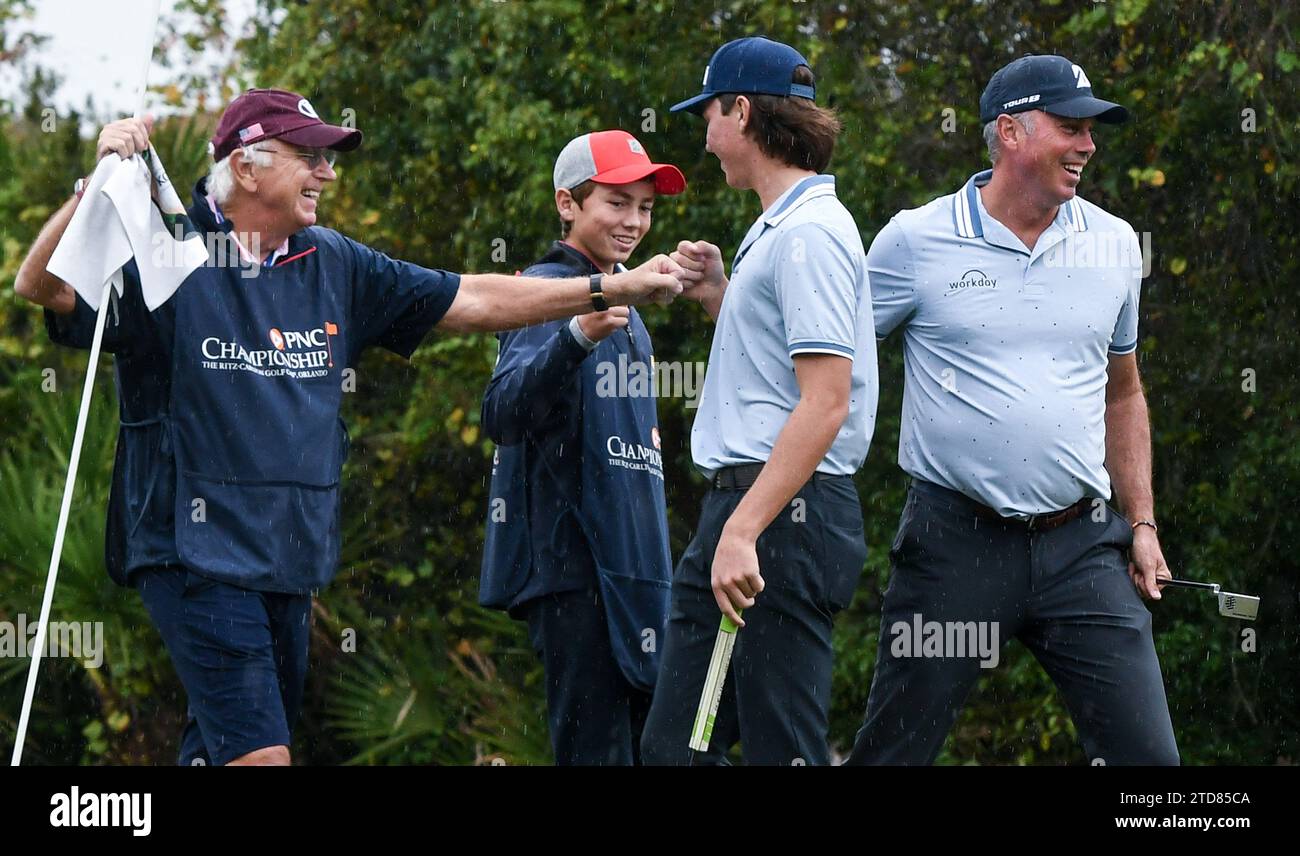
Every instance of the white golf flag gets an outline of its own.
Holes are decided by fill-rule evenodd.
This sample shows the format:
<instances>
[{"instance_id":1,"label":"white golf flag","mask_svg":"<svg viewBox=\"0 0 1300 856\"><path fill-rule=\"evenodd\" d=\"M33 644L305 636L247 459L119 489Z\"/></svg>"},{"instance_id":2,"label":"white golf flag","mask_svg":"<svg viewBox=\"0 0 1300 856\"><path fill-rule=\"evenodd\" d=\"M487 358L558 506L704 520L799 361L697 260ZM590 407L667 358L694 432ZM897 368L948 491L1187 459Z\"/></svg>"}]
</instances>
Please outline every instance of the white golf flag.
<instances>
[{"instance_id":1,"label":"white golf flag","mask_svg":"<svg viewBox=\"0 0 1300 856\"><path fill-rule=\"evenodd\" d=\"M101 159L65 232L48 265L48 271L71 285L93 310L98 310L105 283L112 277L119 298L124 288L119 270L133 257L137 263L145 303L151 312L167 301L190 273L205 263L208 257L204 241L199 234L183 237L192 230L184 209L153 147L124 161L113 153Z\"/></svg>"}]
</instances>

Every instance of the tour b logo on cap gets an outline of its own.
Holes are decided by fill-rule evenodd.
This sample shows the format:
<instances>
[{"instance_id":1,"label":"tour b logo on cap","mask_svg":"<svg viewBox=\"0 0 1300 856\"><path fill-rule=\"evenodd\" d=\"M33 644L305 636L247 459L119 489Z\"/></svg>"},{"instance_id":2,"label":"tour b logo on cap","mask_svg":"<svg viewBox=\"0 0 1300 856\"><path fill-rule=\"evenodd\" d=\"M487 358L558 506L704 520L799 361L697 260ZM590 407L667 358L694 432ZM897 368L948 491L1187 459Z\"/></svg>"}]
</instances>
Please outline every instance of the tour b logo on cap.
<instances>
[{"instance_id":1,"label":"tour b logo on cap","mask_svg":"<svg viewBox=\"0 0 1300 856\"><path fill-rule=\"evenodd\" d=\"M1080 119L1091 118L1103 123L1118 124L1128 120L1128 110L1118 104L1095 97L1091 82L1081 66L1060 55L1028 55L1015 60L995 72L980 98L980 122L989 123L1003 113L1013 114L1030 110L1041 110L1063 118Z\"/></svg>"},{"instance_id":2,"label":"tour b logo on cap","mask_svg":"<svg viewBox=\"0 0 1300 856\"><path fill-rule=\"evenodd\" d=\"M314 108L307 99L303 98L297 104L298 111L309 118L320 119Z\"/></svg>"},{"instance_id":3,"label":"tour b logo on cap","mask_svg":"<svg viewBox=\"0 0 1300 856\"><path fill-rule=\"evenodd\" d=\"M628 138L627 141L631 153L645 155L645 150L637 140L633 138Z\"/></svg>"}]
</instances>

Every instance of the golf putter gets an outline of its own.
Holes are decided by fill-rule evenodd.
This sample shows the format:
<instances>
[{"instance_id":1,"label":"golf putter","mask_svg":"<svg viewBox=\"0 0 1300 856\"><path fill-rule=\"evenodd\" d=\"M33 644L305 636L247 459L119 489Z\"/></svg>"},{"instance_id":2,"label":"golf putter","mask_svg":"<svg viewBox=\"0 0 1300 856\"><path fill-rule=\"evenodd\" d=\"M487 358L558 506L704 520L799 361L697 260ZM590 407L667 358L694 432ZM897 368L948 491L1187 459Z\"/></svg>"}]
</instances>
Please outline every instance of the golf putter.
<instances>
[{"instance_id":1,"label":"golf putter","mask_svg":"<svg viewBox=\"0 0 1300 856\"><path fill-rule=\"evenodd\" d=\"M1245 620L1255 620L1257 616L1260 602L1260 597L1226 592L1222 592L1219 584L1175 579L1159 580L1157 584L1205 590L1210 592L1217 596L1219 609L1219 613L1224 616Z\"/></svg>"},{"instance_id":2,"label":"golf putter","mask_svg":"<svg viewBox=\"0 0 1300 856\"><path fill-rule=\"evenodd\" d=\"M689 747L693 750L705 753L708 749L724 683L739 627L724 614L721 620L690 738Z\"/></svg>"}]
</instances>

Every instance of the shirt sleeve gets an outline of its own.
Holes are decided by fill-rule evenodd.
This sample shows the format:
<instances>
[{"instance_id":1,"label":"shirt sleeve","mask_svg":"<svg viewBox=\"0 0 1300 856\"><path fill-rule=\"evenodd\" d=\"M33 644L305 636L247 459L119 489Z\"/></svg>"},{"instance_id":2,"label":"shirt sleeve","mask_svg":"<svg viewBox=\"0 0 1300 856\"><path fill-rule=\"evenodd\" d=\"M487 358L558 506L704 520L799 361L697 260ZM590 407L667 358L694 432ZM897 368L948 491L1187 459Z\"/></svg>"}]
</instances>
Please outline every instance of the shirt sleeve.
<instances>
[{"instance_id":1,"label":"shirt sleeve","mask_svg":"<svg viewBox=\"0 0 1300 856\"><path fill-rule=\"evenodd\" d=\"M158 350L158 335L157 320L146 306L133 260L123 267L123 293L120 297L112 290L105 310L107 314L100 348L105 352L124 355L146 353ZM97 313L76 293L74 310L69 313L57 313L47 307L44 311L45 326L51 341L59 345L88 351L92 345ZM163 313L171 310L165 305L157 311Z\"/></svg>"},{"instance_id":2,"label":"shirt sleeve","mask_svg":"<svg viewBox=\"0 0 1300 856\"><path fill-rule=\"evenodd\" d=\"M590 352L576 340L568 322L554 321L501 334L498 360L481 405L481 422L487 435L498 445L509 446L522 442L526 435L558 430L564 419L557 419L560 401L575 402L580 396L581 373L577 371ZM576 435L576 421L570 420L565 431ZM572 417L578 412L575 407L564 408L565 415Z\"/></svg>"},{"instance_id":3,"label":"shirt sleeve","mask_svg":"<svg viewBox=\"0 0 1300 856\"><path fill-rule=\"evenodd\" d=\"M841 238L820 223L801 223L782 235L776 254L774 277L776 299L782 315L790 357L810 353L833 354L853 359L855 352L855 331L864 263L860 251L856 252Z\"/></svg>"},{"instance_id":4,"label":"shirt sleeve","mask_svg":"<svg viewBox=\"0 0 1300 856\"><path fill-rule=\"evenodd\" d=\"M1131 268L1128 276L1127 291L1124 301L1120 309L1110 342L1109 351L1111 355L1123 355L1135 352L1137 345L1138 309L1143 267L1140 247L1136 234L1131 232L1130 248Z\"/></svg>"},{"instance_id":5,"label":"shirt sleeve","mask_svg":"<svg viewBox=\"0 0 1300 856\"><path fill-rule=\"evenodd\" d=\"M867 254L867 267L872 297L873 314L877 338L882 339L912 316L916 310L915 265L904 231L895 217L875 237Z\"/></svg>"},{"instance_id":6,"label":"shirt sleeve","mask_svg":"<svg viewBox=\"0 0 1300 856\"><path fill-rule=\"evenodd\" d=\"M363 348L379 345L408 359L424 337L443 317L455 298L460 282L459 274L425 268L408 262L398 260L345 237L346 249L354 258L353 277L352 320L358 331L355 341L355 352L350 355L353 363Z\"/></svg>"}]
</instances>

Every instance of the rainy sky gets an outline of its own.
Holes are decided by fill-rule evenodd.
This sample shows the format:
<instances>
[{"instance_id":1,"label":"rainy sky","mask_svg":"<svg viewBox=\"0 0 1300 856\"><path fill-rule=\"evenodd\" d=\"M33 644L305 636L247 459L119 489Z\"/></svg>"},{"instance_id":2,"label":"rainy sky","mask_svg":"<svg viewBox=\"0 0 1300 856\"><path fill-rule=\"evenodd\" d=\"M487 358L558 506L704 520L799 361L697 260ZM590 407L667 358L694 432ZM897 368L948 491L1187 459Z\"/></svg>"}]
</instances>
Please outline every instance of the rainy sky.
<instances>
[{"instance_id":1,"label":"rainy sky","mask_svg":"<svg viewBox=\"0 0 1300 856\"><path fill-rule=\"evenodd\" d=\"M154 42L154 34L149 32L149 23L158 0L114 0L110 2L89 2L85 0L38 0L27 29L50 38L33 59L42 66L55 70L63 78L53 103L59 111L84 108L88 96L92 96L99 114L125 115L134 112L148 45ZM239 30L254 11L256 0L224 0L232 28ZM19 79L0 75L0 98L13 98L19 90ZM151 66L149 84L166 83L166 71L155 64ZM161 0L160 16L172 15L179 0Z\"/></svg>"}]
</instances>

